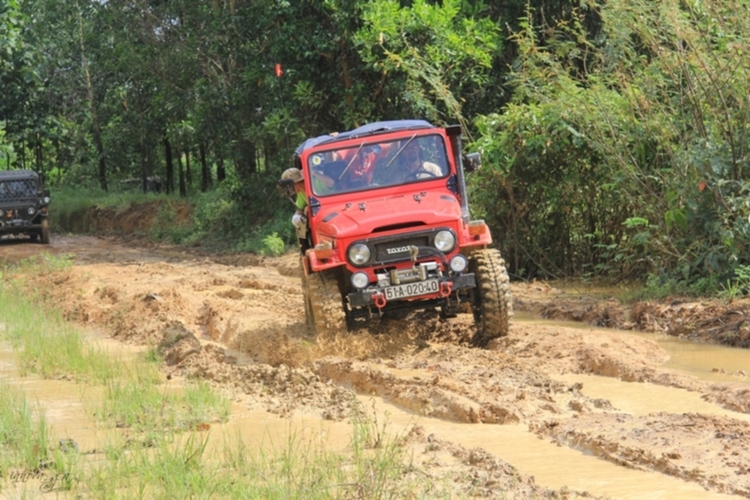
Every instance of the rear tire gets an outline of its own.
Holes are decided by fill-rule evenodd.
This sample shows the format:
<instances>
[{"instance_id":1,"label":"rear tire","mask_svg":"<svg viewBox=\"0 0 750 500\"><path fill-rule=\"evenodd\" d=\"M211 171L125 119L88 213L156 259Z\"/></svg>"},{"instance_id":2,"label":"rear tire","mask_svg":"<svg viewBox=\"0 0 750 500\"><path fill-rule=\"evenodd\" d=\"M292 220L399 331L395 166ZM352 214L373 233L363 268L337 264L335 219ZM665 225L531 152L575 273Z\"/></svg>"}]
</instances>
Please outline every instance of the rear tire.
<instances>
[{"instance_id":1,"label":"rear tire","mask_svg":"<svg viewBox=\"0 0 750 500\"><path fill-rule=\"evenodd\" d=\"M333 339L347 334L347 328L346 317L340 292L335 274L329 271L324 271L317 273L312 273L303 278L307 323L312 332L320 338Z\"/></svg>"},{"instance_id":2,"label":"rear tire","mask_svg":"<svg viewBox=\"0 0 750 500\"><path fill-rule=\"evenodd\" d=\"M493 339L506 336L510 328L512 314L512 300L508 275L506 270L505 263L497 249L484 249L475 251L470 257L470 269L476 275L477 287L474 291L472 307L476 328L476 333L472 343L483 348Z\"/></svg>"},{"instance_id":3,"label":"rear tire","mask_svg":"<svg viewBox=\"0 0 750 500\"><path fill-rule=\"evenodd\" d=\"M45 244L49 244L50 240L49 228L49 224L48 219L43 219L41 223L40 237L41 243Z\"/></svg>"}]
</instances>

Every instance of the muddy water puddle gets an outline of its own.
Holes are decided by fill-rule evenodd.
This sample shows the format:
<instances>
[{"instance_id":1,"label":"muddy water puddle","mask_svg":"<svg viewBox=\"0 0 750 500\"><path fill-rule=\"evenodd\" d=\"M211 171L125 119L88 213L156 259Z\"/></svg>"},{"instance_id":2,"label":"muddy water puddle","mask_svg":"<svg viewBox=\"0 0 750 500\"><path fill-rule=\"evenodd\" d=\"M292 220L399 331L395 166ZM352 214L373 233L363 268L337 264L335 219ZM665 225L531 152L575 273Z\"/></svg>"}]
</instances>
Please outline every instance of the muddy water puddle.
<instances>
[{"instance_id":1,"label":"muddy water puddle","mask_svg":"<svg viewBox=\"0 0 750 500\"><path fill-rule=\"evenodd\" d=\"M719 382L726 381L750 383L750 351L746 349L740 349L721 346L711 346L684 341L661 335L653 338L658 344L670 354L670 361L664 366L682 371L703 380Z\"/></svg>"},{"instance_id":2,"label":"muddy water puddle","mask_svg":"<svg viewBox=\"0 0 750 500\"><path fill-rule=\"evenodd\" d=\"M630 331L605 330L609 332L618 332L623 335L632 336L648 339L655 342L668 353L670 358L663 367L680 371L699 379L710 382L729 382L750 383L750 350L698 343L684 340L663 334L658 334ZM603 330L580 322L548 320L523 312L515 312L513 321L528 324L534 324L570 328L590 331Z\"/></svg>"},{"instance_id":3,"label":"muddy water puddle","mask_svg":"<svg viewBox=\"0 0 750 500\"><path fill-rule=\"evenodd\" d=\"M554 379L559 380L568 384L580 383L584 386L580 391L590 398L608 400L616 410L636 416L641 416L659 412L664 412L677 414L688 413L697 413L708 415L724 416L750 423L750 415L727 410L703 400L701 393L693 392L683 389L639 382L626 382L608 377L582 374L553 375Z\"/></svg>"},{"instance_id":4,"label":"muddy water puddle","mask_svg":"<svg viewBox=\"0 0 750 500\"><path fill-rule=\"evenodd\" d=\"M734 497L706 491L697 484L687 483L665 475L628 469L584 453L537 438L521 425L458 424L435 419L417 417L379 399L375 402L377 409L388 415L388 422L397 426L420 424L425 430L426 435L432 434L468 448L481 448L505 461L514 465L522 473L533 476L537 484L556 489L567 487L573 490L615 499L650 500L699 500L726 499ZM361 400L371 406L371 398Z\"/></svg>"},{"instance_id":5,"label":"muddy water puddle","mask_svg":"<svg viewBox=\"0 0 750 500\"><path fill-rule=\"evenodd\" d=\"M87 402L101 401L103 389L63 380L47 380L32 376L21 377L14 361L15 356L8 344L0 343L0 381L22 392L27 402L34 411L42 415L49 428L48 434L53 442L68 442L72 440L80 451L94 450L103 443L107 433L97 428L96 424L86 409Z\"/></svg>"}]
</instances>

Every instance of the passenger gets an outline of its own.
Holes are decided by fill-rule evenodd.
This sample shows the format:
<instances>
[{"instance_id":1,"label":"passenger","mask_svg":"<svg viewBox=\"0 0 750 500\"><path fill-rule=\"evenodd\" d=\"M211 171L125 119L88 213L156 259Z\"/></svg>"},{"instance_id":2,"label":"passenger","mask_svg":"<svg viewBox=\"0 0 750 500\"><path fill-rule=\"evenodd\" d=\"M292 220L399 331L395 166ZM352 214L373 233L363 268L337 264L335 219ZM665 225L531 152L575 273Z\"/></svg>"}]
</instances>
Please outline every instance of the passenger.
<instances>
[{"instance_id":1,"label":"passenger","mask_svg":"<svg viewBox=\"0 0 750 500\"><path fill-rule=\"evenodd\" d=\"M333 192L336 181L326 169L326 166L331 164L334 160L333 154L329 152L330 153L318 154L310 158L310 163L309 167L313 185L313 193L320 195L328 194Z\"/></svg>"},{"instance_id":2,"label":"passenger","mask_svg":"<svg viewBox=\"0 0 750 500\"><path fill-rule=\"evenodd\" d=\"M313 192L317 194L327 194L332 192L335 182L335 180L327 175L322 171L315 169L311 169L311 175L314 187Z\"/></svg>"},{"instance_id":3,"label":"passenger","mask_svg":"<svg viewBox=\"0 0 750 500\"><path fill-rule=\"evenodd\" d=\"M304 178L301 171L297 168L289 168L282 173L281 182L293 182L295 196L293 202L297 208L291 220L297 236L301 254L304 255L306 250L311 247L307 234L308 230L307 217L307 195L306 195Z\"/></svg>"}]
</instances>

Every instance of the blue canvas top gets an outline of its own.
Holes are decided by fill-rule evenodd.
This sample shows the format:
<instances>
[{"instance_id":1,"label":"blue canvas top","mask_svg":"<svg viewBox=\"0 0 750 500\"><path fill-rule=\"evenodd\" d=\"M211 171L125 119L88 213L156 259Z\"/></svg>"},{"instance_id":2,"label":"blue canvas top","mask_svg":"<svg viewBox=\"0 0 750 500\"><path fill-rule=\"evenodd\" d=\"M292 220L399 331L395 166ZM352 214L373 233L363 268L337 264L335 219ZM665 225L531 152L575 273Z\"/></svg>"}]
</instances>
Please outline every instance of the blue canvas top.
<instances>
[{"instance_id":1,"label":"blue canvas top","mask_svg":"<svg viewBox=\"0 0 750 500\"><path fill-rule=\"evenodd\" d=\"M315 146L329 142L332 142L393 131L398 130L408 130L430 128L434 128L434 126L428 122L423 120L394 120L370 123L349 131L342 132L334 136L330 135L324 135L313 138L308 138L296 149L295 153L299 155L304 151Z\"/></svg>"}]
</instances>

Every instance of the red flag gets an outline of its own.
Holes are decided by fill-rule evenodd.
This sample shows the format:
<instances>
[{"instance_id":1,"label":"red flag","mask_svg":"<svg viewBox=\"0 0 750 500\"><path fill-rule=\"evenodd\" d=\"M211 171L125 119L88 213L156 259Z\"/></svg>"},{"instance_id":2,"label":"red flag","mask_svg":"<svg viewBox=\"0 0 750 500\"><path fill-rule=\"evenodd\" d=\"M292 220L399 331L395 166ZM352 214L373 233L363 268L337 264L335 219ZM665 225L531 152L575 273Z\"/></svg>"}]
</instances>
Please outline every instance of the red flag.
<instances>
[{"instance_id":1,"label":"red flag","mask_svg":"<svg viewBox=\"0 0 750 500\"><path fill-rule=\"evenodd\" d=\"M281 65L282 64L276 63L275 66L275 73L276 77L281 77L283 73L283 71Z\"/></svg>"}]
</instances>

